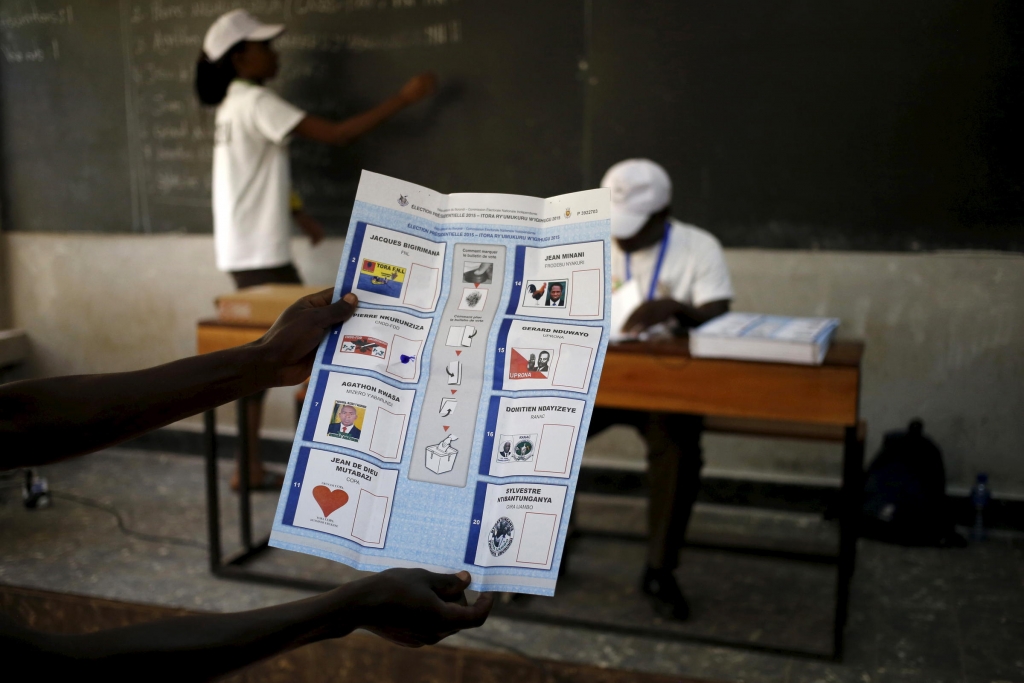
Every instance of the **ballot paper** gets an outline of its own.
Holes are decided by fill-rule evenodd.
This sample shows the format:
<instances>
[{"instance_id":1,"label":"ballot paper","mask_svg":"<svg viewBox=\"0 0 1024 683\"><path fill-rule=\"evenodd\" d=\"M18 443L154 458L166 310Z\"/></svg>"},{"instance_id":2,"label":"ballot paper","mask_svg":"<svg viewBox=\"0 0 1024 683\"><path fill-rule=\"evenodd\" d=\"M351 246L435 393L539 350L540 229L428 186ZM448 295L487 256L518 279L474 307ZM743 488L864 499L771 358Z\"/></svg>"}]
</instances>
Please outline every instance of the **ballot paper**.
<instances>
[{"instance_id":1,"label":"ballot paper","mask_svg":"<svg viewBox=\"0 0 1024 683\"><path fill-rule=\"evenodd\" d=\"M604 188L545 199L499 194L441 194L420 186L364 171L359 185L335 287L335 300L352 291L361 302L354 317L330 331L317 352L270 538L270 545L339 561L364 571L416 566L442 572L470 571L473 589L553 595L587 432L611 328L609 193Z\"/></svg>"}]
</instances>

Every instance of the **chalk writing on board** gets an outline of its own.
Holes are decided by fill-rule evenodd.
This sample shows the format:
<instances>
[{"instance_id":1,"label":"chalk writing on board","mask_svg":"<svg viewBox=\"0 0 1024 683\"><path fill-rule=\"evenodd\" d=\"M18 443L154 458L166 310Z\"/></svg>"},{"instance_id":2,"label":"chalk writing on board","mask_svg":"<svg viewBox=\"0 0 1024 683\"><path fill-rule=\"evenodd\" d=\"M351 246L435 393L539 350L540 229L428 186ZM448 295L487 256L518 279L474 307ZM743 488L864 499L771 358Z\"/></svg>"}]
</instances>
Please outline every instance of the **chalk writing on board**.
<instances>
[{"instance_id":1,"label":"chalk writing on board","mask_svg":"<svg viewBox=\"0 0 1024 683\"><path fill-rule=\"evenodd\" d=\"M54 27L65 27L74 23L74 11L70 4L51 9L40 9L35 2L30 3L6 3L0 13L0 30L4 31L0 39L0 53L7 64L30 64L51 61L60 60L60 42L57 36L45 30ZM38 32L39 26L43 28L43 35Z\"/></svg>"},{"instance_id":2,"label":"chalk writing on board","mask_svg":"<svg viewBox=\"0 0 1024 683\"><path fill-rule=\"evenodd\" d=\"M212 147L205 147L201 148L187 147L181 144L170 146L157 145L152 148L153 159L157 161L202 161L207 164L212 163Z\"/></svg>"},{"instance_id":3,"label":"chalk writing on board","mask_svg":"<svg viewBox=\"0 0 1024 683\"><path fill-rule=\"evenodd\" d=\"M19 49L6 45L0 45L5 61L9 63L29 63L46 61L46 54L42 49L37 47L29 49Z\"/></svg>"},{"instance_id":4,"label":"chalk writing on board","mask_svg":"<svg viewBox=\"0 0 1024 683\"><path fill-rule=\"evenodd\" d=\"M189 3L189 16L196 18L203 18L214 19L224 13L236 8L242 8L264 19L282 15L287 16L286 7L289 3L282 0L250 0L243 2L237 2L233 0L210 0L206 1L194 2Z\"/></svg>"},{"instance_id":5,"label":"chalk writing on board","mask_svg":"<svg viewBox=\"0 0 1024 683\"><path fill-rule=\"evenodd\" d=\"M12 8L6 8L0 12L0 28L8 31L33 26L53 26L66 25L74 23L74 12L71 4L50 10L40 10L34 2L32 3L18 3ZM24 6L27 11L21 11Z\"/></svg>"},{"instance_id":6,"label":"chalk writing on board","mask_svg":"<svg viewBox=\"0 0 1024 683\"><path fill-rule=\"evenodd\" d=\"M156 183L156 189L163 194L171 194L181 190L201 190L209 193L211 186L210 179L201 177L184 174L178 174L167 172L158 172L155 177Z\"/></svg>"},{"instance_id":7,"label":"chalk writing on board","mask_svg":"<svg viewBox=\"0 0 1024 683\"><path fill-rule=\"evenodd\" d=\"M436 46L461 42L461 26L459 20L432 24L425 26L384 35L328 33L286 33L276 40L276 45L282 50L309 51L325 53L335 53L345 51L361 52L361 51L406 49L415 47Z\"/></svg>"},{"instance_id":8,"label":"chalk writing on board","mask_svg":"<svg viewBox=\"0 0 1024 683\"><path fill-rule=\"evenodd\" d=\"M170 50L178 48L188 48L196 52L197 54L202 45L204 33L199 33L191 32L183 28L176 28L170 31L154 31L152 39L152 47L153 51L159 54L167 54Z\"/></svg>"}]
</instances>

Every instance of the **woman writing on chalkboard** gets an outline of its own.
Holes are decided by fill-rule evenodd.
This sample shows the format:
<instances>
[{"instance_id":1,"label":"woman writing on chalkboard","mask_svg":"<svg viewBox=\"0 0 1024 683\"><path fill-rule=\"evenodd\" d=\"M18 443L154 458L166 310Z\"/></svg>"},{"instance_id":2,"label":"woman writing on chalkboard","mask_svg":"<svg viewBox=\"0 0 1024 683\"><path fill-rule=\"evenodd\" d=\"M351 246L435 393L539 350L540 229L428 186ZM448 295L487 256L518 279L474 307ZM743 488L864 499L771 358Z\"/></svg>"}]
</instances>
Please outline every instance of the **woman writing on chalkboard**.
<instances>
[{"instance_id":1,"label":"woman writing on chalkboard","mask_svg":"<svg viewBox=\"0 0 1024 683\"><path fill-rule=\"evenodd\" d=\"M278 60L270 41L285 31L285 26L262 24L245 10L237 9L220 16L207 31L196 71L196 92L205 105L217 106L213 166L213 203L215 244L217 268L231 274L238 288L274 283L302 283L290 257L290 231L293 218L314 245L324 237L322 226L302 211L301 203L291 189L288 143L291 134L314 141L336 145L346 145L404 109L433 93L437 82L431 73L420 74L406 83L398 93L369 111L339 122L307 114L262 85L277 74ZM250 486L269 489L280 485L280 478L264 472L258 449L262 401L250 401ZM237 472L231 486L238 488Z\"/></svg>"}]
</instances>

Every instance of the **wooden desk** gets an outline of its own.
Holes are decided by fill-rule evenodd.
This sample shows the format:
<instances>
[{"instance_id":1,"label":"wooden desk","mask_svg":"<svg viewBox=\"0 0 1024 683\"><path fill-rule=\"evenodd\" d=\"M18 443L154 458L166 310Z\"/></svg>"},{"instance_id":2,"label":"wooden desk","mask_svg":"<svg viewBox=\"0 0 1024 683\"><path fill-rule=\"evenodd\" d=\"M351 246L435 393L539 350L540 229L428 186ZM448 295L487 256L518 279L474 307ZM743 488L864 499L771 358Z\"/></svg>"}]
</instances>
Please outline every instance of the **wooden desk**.
<instances>
[{"instance_id":1,"label":"wooden desk","mask_svg":"<svg viewBox=\"0 0 1024 683\"><path fill-rule=\"evenodd\" d=\"M839 500L840 542L835 560L837 570L832 658L841 660L844 629L848 612L849 587L854 568L863 471L865 428L859 421L860 378L863 343L839 341L833 343L822 366L763 363L690 357L687 338L658 342L609 345L597 395L597 406L651 411L689 413L705 416L705 428L712 431L840 442L843 446L842 485Z\"/></svg>"},{"instance_id":2,"label":"wooden desk","mask_svg":"<svg viewBox=\"0 0 1024 683\"><path fill-rule=\"evenodd\" d=\"M609 346L597 396L598 406L764 420L777 420L844 427L857 425L858 418L860 367L863 345L857 342L833 343L822 366L812 366L698 358L692 358L688 352L687 339L663 342L618 344Z\"/></svg>"},{"instance_id":3,"label":"wooden desk","mask_svg":"<svg viewBox=\"0 0 1024 683\"><path fill-rule=\"evenodd\" d=\"M834 625L833 658L841 658L843 633L848 610L849 587L854 569L863 466L865 433L859 419L860 364L864 345L857 342L834 342L821 366L813 366L692 358L689 354L686 338L668 341L611 345L608 350L597 394L597 406L665 412L691 413L705 416L706 430L831 441L843 443L843 475L840 496L840 539L838 553L833 559L838 569ZM208 353L257 340L269 327L209 320L198 323L197 346L199 353ZM247 503L241 503L244 509L242 534L246 548L251 548ZM216 442L209 435L215 426L211 412L207 414L208 464ZM214 572L230 575L219 562L219 535L215 545L211 525L211 549L218 549ZM240 432L245 435L244 409L239 409ZM253 550L228 563L236 565L252 554ZM248 450L243 438L242 450Z\"/></svg>"},{"instance_id":4,"label":"wooden desk","mask_svg":"<svg viewBox=\"0 0 1024 683\"><path fill-rule=\"evenodd\" d=\"M197 354L204 354L235 347L255 341L269 330L269 325L256 325L244 323L237 323L214 320L203 320L197 324Z\"/></svg>"},{"instance_id":5,"label":"wooden desk","mask_svg":"<svg viewBox=\"0 0 1024 683\"><path fill-rule=\"evenodd\" d=\"M775 420L843 427L855 426L858 421L860 366L863 343L835 341L821 366L813 366L692 358L684 339L659 342L617 344L609 346L597 394L597 406L761 420ZM202 354L242 345L260 339L269 326L207 320L197 323L197 352Z\"/></svg>"}]
</instances>

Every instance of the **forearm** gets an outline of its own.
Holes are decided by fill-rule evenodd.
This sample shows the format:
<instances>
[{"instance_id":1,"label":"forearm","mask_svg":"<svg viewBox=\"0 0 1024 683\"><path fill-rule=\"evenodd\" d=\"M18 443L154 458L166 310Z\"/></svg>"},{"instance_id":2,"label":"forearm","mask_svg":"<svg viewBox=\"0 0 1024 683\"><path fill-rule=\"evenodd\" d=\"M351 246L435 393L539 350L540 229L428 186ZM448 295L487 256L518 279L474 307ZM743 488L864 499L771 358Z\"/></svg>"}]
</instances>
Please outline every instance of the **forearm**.
<instances>
[{"instance_id":1,"label":"forearm","mask_svg":"<svg viewBox=\"0 0 1024 683\"><path fill-rule=\"evenodd\" d=\"M730 305L730 300L721 300L707 303L697 307L691 306L687 304L677 302L677 308L674 315L680 325L687 328L696 327L729 311Z\"/></svg>"},{"instance_id":2,"label":"forearm","mask_svg":"<svg viewBox=\"0 0 1024 683\"><path fill-rule=\"evenodd\" d=\"M344 587L304 600L248 612L181 617L84 635L53 635L24 630L4 634L8 643L20 644L28 652L46 656L48 669L75 674L91 673L111 680L134 679L143 671L149 679L174 681L211 679L254 662L314 641L347 635L359 625L354 588ZM51 661L57 670L50 669Z\"/></svg>"},{"instance_id":3,"label":"forearm","mask_svg":"<svg viewBox=\"0 0 1024 683\"><path fill-rule=\"evenodd\" d=\"M331 143L337 145L345 145L364 135L394 116L408 105L407 101L399 95L395 95L373 108L367 111L335 124Z\"/></svg>"},{"instance_id":4,"label":"forearm","mask_svg":"<svg viewBox=\"0 0 1024 683\"><path fill-rule=\"evenodd\" d=\"M0 469L36 465L100 449L271 386L271 378L261 375L259 354L252 344L233 349L184 359L152 368L130 372L62 377L16 382L0 386Z\"/></svg>"},{"instance_id":5,"label":"forearm","mask_svg":"<svg viewBox=\"0 0 1024 683\"><path fill-rule=\"evenodd\" d=\"M183 418L270 387L295 385L309 376L317 347L329 328L350 318L358 302L352 293L333 303L331 289L301 298L284 311L267 333L255 342L232 349L189 358L148 369L133 372L24 381L0 386L0 469L39 464L94 451Z\"/></svg>"}]
</instances>

